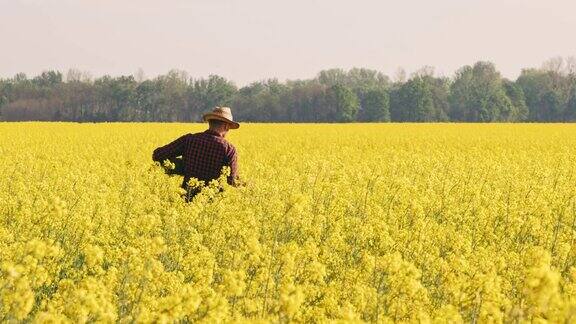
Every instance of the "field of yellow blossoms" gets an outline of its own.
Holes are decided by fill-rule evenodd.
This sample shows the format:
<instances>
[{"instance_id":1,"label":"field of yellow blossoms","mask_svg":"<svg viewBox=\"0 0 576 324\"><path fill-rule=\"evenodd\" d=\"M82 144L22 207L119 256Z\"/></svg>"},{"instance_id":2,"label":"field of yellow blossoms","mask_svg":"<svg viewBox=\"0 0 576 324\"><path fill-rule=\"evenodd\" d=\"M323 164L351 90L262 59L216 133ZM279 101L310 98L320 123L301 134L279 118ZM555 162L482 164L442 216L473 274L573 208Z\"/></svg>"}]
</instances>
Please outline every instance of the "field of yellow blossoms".
<instances>
[{"instance_id":1,"label":"field of yellow blossoms","mask_svg":"<svg viewBox=\"0 0 576 324\"><path fill-rule=\"evenodd\" d=\"M151 160L152 150L185 133L203 131L205 124L126 124L0 123L0 322L222 322L250 320L265 322L299 322L337 320L364 322L576 322L576 125L510 124L368 124L330 125L246 124L226 137L238 148L241 177L249 183L245 188L228 188L218 196L208 188L190 204L181 201L178 176L169 176Z\"/></svg>"}]
</instances>

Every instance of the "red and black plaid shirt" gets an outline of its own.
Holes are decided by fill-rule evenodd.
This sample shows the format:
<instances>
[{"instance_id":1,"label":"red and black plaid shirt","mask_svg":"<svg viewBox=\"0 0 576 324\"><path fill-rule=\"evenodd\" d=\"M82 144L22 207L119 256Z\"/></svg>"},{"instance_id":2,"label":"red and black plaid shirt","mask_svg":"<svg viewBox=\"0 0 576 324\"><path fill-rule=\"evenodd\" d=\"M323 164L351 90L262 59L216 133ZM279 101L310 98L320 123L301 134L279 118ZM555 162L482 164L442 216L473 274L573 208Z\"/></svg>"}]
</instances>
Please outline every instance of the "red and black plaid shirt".
<instances>
[{"instance_id":1,"label":"red and black plaid shirt","mask_svg":"<svg viewBox=\"0 0 576 324\"><path fill-rule=\"evenodd\" d=\"M234 185L237 174L237 153L235 147L216 132L211 130L207 130L199 133L184 135L165 146L155 149L153 153L153 160L161 162L174 159L179 156L182 156L184 171L184 179L181 187L185 188L187 183L190 178L196 178L203 181L207 184L211 180L216 179L220 176L223 166L229 166L231 170L230 175L227 180L229 184Z\"/></svg>"}]
</instances>

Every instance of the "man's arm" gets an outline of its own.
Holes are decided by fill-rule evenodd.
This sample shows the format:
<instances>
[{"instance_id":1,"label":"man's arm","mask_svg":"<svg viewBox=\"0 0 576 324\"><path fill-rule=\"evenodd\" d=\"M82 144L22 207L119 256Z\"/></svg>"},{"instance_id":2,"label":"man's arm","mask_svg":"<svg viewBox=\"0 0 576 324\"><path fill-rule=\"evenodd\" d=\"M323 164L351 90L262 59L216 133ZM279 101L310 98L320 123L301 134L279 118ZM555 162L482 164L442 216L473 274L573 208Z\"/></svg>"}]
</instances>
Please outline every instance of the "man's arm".
<instances>
[{"instance_id":1,"label":"man's arm","mask_svg":"<svg viewBox=\"0 0 576 324\"><path fill-rule=\"evenodd\" d=\"M177 157L182 155L188 135L188 134L182 136L170 143L164 146L158 148L153 151L152 159L155 161L162 162L168 159L173 159Z\"/></svg>"},{"instance_id":2,"label":"man's arm","mask_svg":"<svg viewBox=\"0 0 576 324\"><path fill-rule=\"evenodd\" d=\"M230 168L230 174L227 179L228 184L232 185L233 186L238 186L239 184L237 180L238 180L238 159L237 152L234 146L231 146L231 149L227 152L228 165Z\"/></svg>"}]
</instances>

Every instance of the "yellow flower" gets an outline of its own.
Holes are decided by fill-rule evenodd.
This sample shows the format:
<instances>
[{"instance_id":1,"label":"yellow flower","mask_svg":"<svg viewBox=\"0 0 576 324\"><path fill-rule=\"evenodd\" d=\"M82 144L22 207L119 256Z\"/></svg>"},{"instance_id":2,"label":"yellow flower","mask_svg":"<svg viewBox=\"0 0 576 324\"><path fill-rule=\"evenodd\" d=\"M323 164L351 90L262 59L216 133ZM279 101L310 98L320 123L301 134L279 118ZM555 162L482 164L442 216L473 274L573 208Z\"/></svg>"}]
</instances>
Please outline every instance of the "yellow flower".
<instances>
[{"instance_id":1,"label":"yellow flower","mask_svg":"<svg viewBox=\"0 0 576 324\"><path fill-rule=\"evenodd\" d=\"M184 133L202 131L204 124L146 124L0 123L0 175L0 319L4 322L123 322L371 322L478 323L523 322L576 322L576 289L575 206L576 132L574 125L446 124L247 125L228 135L240 154L240 174L251 186L230 189L225 181L231 170L226 167L190 204L182 201L181 177L167 177L162 166L172 168L171 162L150 163L150 152L156 147ZM188 184L194 188L206 184L193 177Z\"/></svg>"}]
</instances>

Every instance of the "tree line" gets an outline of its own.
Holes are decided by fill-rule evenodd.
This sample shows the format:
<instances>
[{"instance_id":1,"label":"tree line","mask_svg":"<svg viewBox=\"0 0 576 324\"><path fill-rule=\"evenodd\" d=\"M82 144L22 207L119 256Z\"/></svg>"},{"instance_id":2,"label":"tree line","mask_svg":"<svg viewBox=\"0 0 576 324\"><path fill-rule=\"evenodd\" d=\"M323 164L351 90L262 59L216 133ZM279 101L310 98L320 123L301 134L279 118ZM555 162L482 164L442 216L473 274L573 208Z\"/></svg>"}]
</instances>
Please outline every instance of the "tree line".
<instances>
[{"instance_id":1,"label":"tree line","mask_svg":"<svg viewBox=\"0 0 576 324\"><path fill-rule=\"evenodd\" d=\"M20 73L11 78L0 79L0 121L25 121L29 120L52 121L99 122L110 121L137 122L157 121L162 122L198 122L202 115L216 106L231 106L236 120L258 122L521 122L576 122L576 59L553 58L538 68L523 69L516 81L503 78L493 63L483 61L459 69L452 78L435 76L432 67L425 67L408 77L400 70L394 81L379 71L361 68L323 70L313 79L280 82L276 79L262 80L240 88L231 81L217 75L196 79L189 77L186 72L175 70L151 79L144 78L142 72L128 76L91 78L87 73L72 69L64 75L58 71L46 71L32 78Z\"/></svg>"}]
</instances>

